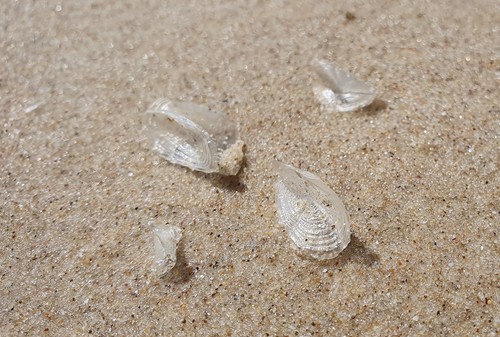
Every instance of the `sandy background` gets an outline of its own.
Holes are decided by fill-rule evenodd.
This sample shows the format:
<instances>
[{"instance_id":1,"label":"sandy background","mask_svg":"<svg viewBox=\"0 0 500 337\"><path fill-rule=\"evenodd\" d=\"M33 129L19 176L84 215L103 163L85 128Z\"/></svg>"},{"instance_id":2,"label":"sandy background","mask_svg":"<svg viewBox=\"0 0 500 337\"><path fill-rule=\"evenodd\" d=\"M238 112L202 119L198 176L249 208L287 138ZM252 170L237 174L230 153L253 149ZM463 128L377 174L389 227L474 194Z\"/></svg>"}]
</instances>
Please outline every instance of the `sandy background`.
<instances>
[{"instance_id":1,"label":"sandy background","mask_svg":"<svg viewBox=\"0 0 500 337\"><path fill-rule=\"evenodd\" d=\"M370 1L63 1L2 1L0 5L0 223L0 336L143 335L182 336L492 336L499 331L499 232L500 8L499 1ZM197 173L170 164L148 149L141 136L141 115L155 99L162 96L193 101L226 112L237 122L247 146L247 164L235 180ZM273 157L310 171L321 177L342 198L352 219L353 241L337 259L323 264L297 256L275 214ZM323 113L311 90L316 78L308 63L316 56L331 59L378 88L377 105L354 113ZM185 233L179 252L179 265L169 277L160 280L152 271L152 237L148 222L178 224Z\"/></svg>"}]
</instances>

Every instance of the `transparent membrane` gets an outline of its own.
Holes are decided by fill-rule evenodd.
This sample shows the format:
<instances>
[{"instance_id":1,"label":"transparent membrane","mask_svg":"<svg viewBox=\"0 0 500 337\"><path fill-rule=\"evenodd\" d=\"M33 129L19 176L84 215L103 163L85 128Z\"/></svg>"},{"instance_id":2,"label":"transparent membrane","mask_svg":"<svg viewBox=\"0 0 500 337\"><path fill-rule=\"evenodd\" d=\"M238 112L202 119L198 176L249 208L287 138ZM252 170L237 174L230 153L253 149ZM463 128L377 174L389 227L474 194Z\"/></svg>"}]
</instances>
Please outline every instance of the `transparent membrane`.
<instances>
[{"instance_id":1,"label":"transparent membrane","mask_svg":"<svg viewBox=\"0 0 500 337\"><path fill-rule=\"evenodd\" d=\"M300 250L314 258L322 260L336 257L350 243L350 232L349 217L343 204L337 195L315 175L309 172L297 169L291 166L279 163L278 168L278 179L275 186L277 211L279 222L283 224L292 241Z\"/></svg>"},{"instance_id":2,"label":"transparent membrane","mask_svg":"<svg viewBox=\"0 0 500 337\"><path fill-rule=\"evenodd\" d=\"M313 62L314 68L322 80L322 84L314 87L313 90L315 95L322 105L324 109L330 112L344 112L353 111L371 104L375 98L375 90L373 86L368 83L359 80L347 72L339 68L336 64L323 60L318 60Z\"/></svg>"},{"instance_id":3,"label":"transparent membrane","mask_svg":"<svg viewBox=\"0 0 500 337\"><path fill-rule=\"evenodd\" d=\"M170 271L175 266L177 259L177 248L182 236L181 230L179 227L168 225L156 225L153 227L154 249L156 265L156 269L160 275L163 275Z\"/></svg>"},{"instance_id":4,"label":"transparent membrane","mask_svg":"<svg viewBox=\"0 0 500 337\"><path fill-rule=\"evenodd\" d=\"M243 142L239 140L237 127L224 113L211 110L193 103L174 101L163 98L154 102L146 112L145 123L147 136L151 140L153 149L172 163L182 165L194 170L210 173L218 172L222 174L233 175L238 173L243 159Z\"/></svg>"}]
</instances>

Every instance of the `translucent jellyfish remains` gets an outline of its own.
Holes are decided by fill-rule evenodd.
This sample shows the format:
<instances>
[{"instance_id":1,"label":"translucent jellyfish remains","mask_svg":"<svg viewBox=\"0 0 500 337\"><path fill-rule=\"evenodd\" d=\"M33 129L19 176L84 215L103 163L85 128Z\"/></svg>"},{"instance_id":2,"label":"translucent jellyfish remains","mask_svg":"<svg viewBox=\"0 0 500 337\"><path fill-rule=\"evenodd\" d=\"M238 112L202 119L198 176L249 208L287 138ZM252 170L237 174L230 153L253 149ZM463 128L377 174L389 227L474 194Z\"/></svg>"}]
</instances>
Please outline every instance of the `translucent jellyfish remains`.
<instances>
[{"instance_id":1,"label":"translucent jellyfish remains","mask_svg":"<svg viewBox=\"0 0 500 337\"><path fill-rule=\"evenodd\" d=\"M338 196L315 175L309 172L297 169L289 165L279 164L278 180L275 186L277 211L279 220L285 227L288 234L296 246L303 252L316 259L322 260L336 257L350 243L350 231L349 218L345 208Z\"/></svg>"},{"instance_id":2,"label":"translucent jellyfish remains","mask_svg":"<svg viewBox=\"0 0 500 337\"><path fill-rule=\"evenodd\" d=\"M210 110L202 106L187 102L173 101L163 98L155 101L146 113L146 132L153 144L153 149L172 163L182 165L194 170L210 173L219 173L225 175L235 175L239 172L244 155L243 150L244 143L239 139L237 127L224 113Z\"/></svg>"},{"instance_id":3,"label":"translucent jellyfish remains","mask_svg":"<svg viewBox=\"0 0 500 337\"><path fill-rule=\"evenodd\" d=\"M182 237L181 230L179 227L168 225L157 225L153 227L154 249L156 264L156 269L160 275L163 275L170 271L175 265L177 260L176 254L178 245Z\"/></svg>"},{"instance_id":4,"label":"translucent jellyfish remains","mask_svg":"<svg viewBox=\"0 0 500 337\"><path fill-rule=\"evenodd\" d=\"M366 106L372 103L375 97L375 90L373 86L357 79L347 72L341 69L333 63L323 60L313 62L314 68L322 80L322 85L314 87L313 90L315 95L321 103L323 108L327 111L332 112L344 112L353 111Z\"/></svg>"}]
</instances>

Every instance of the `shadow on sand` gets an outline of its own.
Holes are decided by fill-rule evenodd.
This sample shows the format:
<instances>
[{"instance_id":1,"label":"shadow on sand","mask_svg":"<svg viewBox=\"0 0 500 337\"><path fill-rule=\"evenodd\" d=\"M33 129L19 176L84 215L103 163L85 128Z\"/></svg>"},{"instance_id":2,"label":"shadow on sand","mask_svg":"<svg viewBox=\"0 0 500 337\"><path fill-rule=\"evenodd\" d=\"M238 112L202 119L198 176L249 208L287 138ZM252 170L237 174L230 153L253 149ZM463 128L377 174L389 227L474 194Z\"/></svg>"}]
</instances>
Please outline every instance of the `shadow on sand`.
<instances>
[{"instance_id":1,"label":"shadow on sand","mask_svg":"<svg viewBox=\"0 0 500 337\"><path fill-rule=\"evenodd\" d=\"M361 264L367 267L370 267L374 265L380 260L379 255L370 249L366 247L364 243L354 234L352 234L350 243L343 252L341 252L339 256L331 260L320 261L321 266L342 267L347 264L352 263Z\"/></svg>"}]
</instances>

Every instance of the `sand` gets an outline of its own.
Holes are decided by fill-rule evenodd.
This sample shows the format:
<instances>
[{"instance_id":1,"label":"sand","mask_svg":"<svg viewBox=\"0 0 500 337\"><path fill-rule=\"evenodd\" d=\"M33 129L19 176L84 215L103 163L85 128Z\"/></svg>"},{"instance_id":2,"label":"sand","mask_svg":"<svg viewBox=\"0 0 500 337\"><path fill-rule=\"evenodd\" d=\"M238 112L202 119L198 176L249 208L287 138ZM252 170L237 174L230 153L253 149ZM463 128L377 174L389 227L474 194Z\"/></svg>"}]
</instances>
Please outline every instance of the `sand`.
<instances>
[{"instance_id":1,"label":"sand","mask_svg":"<svg viewBox=\"0 0 500 337\"><path fill-rule=\"evenodd\" d=\"M500 3L494 0L421 2L409 1L117 1L19 1L2 1L0 39L0 185L0 245L0 336L71 336L495 336L500 328L499 254L500 64ZM246 148L246 164L235 179L199 173L166 162L149 148L142 132L142 114L159 97L192 101L226 113L237 122ZM297 254L276 216L274 201L275 159L315 173L341 197L351 217L352 242L336 259L319 263ZM312 90L317 78L309 64L313 58L328 58L377 88L377 101L370 107L351 113L323 112ZM176 225L184 229L176 268L165 279L152 272L154 256L151 222Z\"/></svg>"}]
</instances>

